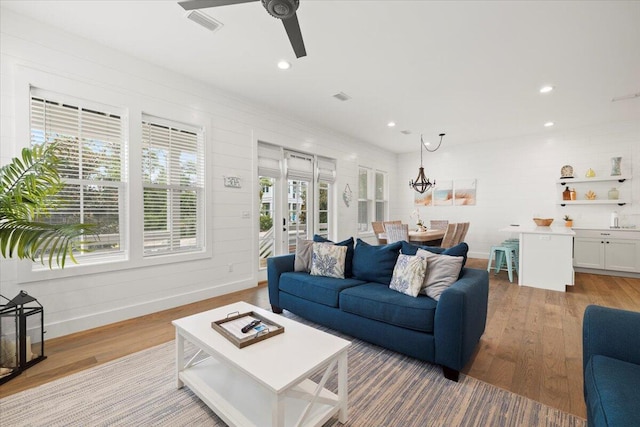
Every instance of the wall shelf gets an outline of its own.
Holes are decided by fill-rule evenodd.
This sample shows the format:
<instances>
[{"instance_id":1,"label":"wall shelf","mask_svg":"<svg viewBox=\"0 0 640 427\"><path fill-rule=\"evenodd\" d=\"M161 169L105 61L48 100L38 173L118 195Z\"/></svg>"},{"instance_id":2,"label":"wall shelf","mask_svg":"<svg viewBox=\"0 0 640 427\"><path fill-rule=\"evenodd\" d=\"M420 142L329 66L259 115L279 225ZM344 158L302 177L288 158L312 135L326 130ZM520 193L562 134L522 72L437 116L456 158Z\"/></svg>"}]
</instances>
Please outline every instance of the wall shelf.
<instances>
[{"instance_id":1,"label":"wall shelf","mask_svg":"<svg viewBox=\"0 0 640 427\"><path fill-rule=\"evenodd\" d=\"M562 206L571 205L617 205L622 206L626 204L627 202L621 199L615 200L604 199L602 200L561 200L556 203Z\"/></svg>"},{"instance_id":2,"label":"wall shelf","mask_svg":"<svg viewBox=\"0 0 640 427\"><path fill-rule=\"evenodd\" d=\"M571 183L576 183L597 182L616 181L621 183L628 179L631 179L631 176L621 175L619 176L593 177L591 178L561 178L557 180L557 183L563 185L567 185Z\"/></svg>"}]
</instances>

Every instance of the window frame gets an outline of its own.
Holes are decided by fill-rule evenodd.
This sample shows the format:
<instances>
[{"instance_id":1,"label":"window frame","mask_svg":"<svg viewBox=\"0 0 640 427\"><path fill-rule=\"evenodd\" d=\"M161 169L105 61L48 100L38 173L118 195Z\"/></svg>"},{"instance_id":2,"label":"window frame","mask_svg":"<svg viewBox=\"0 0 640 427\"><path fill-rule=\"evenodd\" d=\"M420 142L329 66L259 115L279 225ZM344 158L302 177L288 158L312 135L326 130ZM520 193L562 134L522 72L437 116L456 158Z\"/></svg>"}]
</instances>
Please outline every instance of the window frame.
<instances>
[{"instance_id":1,"label":"window frame","mask_svg":"<svg viewBox=\"0 0 640 427\"><path fill-rule=\"evenodd\" d=\"M142 171L140 180L143 192L143 199L145 189L168 190L167 200L172 199L173 192L195 191L197 196L196 203L196 228L195 235L196 240L195 247L188 249L175 249L153 252L146 250L147 241L144 226L145 205L143 200L141 211L143 216L142 249L142 259L148 259L165 256L169 257L185 254L202 253L205 249L206 242L203 237L205 228L204 199L206 191L205 168L206 160L204 138L204 131L203 127L197 127L174 120L156 116L142 112L141 126L143 130L146 123L150 126L168 127L170 131L177 130L182 132L193 133L196 137L196 145L195 150L197 154L196 163L196 171L198 176L196 185L187 185L173 184L176 178L171 167L174 162L174 156L180 153L169 152L168 168L169 172L166 183L162 184L147 182ZM173 215L176 207L172 206L169 213L169 205L172 201L168 200L167 222L170 222L169 218ZM171 241L174 237L173 223L167 225ZM140 148L141 154L145 148L144 132ZM143 170L145 158L142 154L139 167Z\"/></svg>"},{"instance_id":2,"label":"window frame","mask_svg":"<svg viewBox=\"0 0 640 427\"><path fill-rule=\"evenodd\" d=\"M32 120L32 98L40 98L47 101L79 109L78 123L82 121L82 111L88 110L100 113L119 116L120 124L120 179L110 181L86 179L81 172L83 165L82 161L78 161L78 178L68 178L62 177L62 182L71 185L76 185L81 188L93 185L117 189L118 195L118 239L119 249L111 252L78 252L73 255L78 261L79 265L89 266L124 261L128 259L129 250L127 237L129 228L127 222L128 206L127 202L129 185L127 178L128 170L127 153L129 149L127 136L128 132L127 119L127 109L97 101L89 101L73 95L62 94L36 86L29 85L28 105L29 145L33 146L33 138L31 138ZM28 261L30 271L37 273L43 271L50 271L48 263L43 264L36 260L35 262ZM87 212L83 203L79 203L79 214L82 218ZM81 148L84 139L82 134L76 137ZM51 271L63 270L53 262ZM79 198L84 199L84 192L80 191ZM76 265L72 263L67 263L65 268Z\"/></svg>"}]
</instances>

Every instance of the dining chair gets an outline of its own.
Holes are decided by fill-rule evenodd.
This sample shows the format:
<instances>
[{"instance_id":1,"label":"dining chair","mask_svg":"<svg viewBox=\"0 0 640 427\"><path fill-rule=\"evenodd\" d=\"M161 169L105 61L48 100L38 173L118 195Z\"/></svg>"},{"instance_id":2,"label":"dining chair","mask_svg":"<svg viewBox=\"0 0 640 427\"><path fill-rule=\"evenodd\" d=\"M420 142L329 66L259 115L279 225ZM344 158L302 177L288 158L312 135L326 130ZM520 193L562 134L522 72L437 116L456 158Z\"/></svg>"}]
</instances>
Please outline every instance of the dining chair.
<instances>
[{"instance_id":1,"label":"dining chair","mask_svg":"<svg viewBox=\"0 0 640 427\"><path fill-rule=\"evenodd\" d=\"M450 223L448 225L441 243L440 247L445 248L449 248L455 245L455 236L457 227L457 223Z\"/></svg>"},{"instance_id":2,"label":"dining chair","mask_svg":"<svg viewBox=\"0 0 640 427\"><path fill-rule=\"evenodd\" d=\"M469 226L470 222L465 222L463 223L457 223L456 230L454 237L454 240L452 246L454 246L462 242L466 236Z\"/></svg>"},{"instance_id":3,"label":"dining chair","mask_svg":"<svg viewBox=\"0 0 640 427\"><path fill-rule=\"evenodd\" d=\"M385 230L387 237L387 243L392 243L400 241L409 241L409 234L408 224L385 223Z\"/></svg>"},{"instance_id":4,"label":"dining chair","mask_svg":"<svg viewBox=\"0 0 640 427\"><path fill-rule=\"evenodd\" d=\"M382 233L385 233L384 223L381 221L375 221L370 224L372 224L372 228L376 237L378 244L385 244L387 243L387 239L382 239L378 236Z\"/></svg>"},{"instance_id":5,"label":"dining chair","mask_svg":"<svg viewBox=\"0 0 640 427\"><path fill-rule=\"evenodd\" d=\"M393 220L391 221L385 221L383 224L386 230L386 226L389 224L402 224L402 221L400 220Z\"/></svg>"},{"instance_id":6,"label":"dining chair","mask_svg":"<svg viewBox=\"0 0 640 427\"><path fill-rule=\"evenodd\" d=\"M429 228L431 229L440 230L446 230L447 226L448 226L449 222L448 220L430 220L430 224Z\"/></svg>"}]
</instances>

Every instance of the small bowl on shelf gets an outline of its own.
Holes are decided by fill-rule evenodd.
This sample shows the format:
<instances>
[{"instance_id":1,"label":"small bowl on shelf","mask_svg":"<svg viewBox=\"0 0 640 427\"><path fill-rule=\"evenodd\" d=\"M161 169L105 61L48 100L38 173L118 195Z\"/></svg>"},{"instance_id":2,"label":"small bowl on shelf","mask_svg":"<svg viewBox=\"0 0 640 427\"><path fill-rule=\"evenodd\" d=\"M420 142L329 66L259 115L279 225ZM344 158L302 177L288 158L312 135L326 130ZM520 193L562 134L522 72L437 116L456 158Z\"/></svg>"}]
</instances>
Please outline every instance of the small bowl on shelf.
<instances>
[{"instance_id":1,"label":"small bowl on shelf","mask_svg":"<svg viewBox=\"0 0 640 427\"><path fill-rule=\"evenodd\" d=\"M533 220L536 224L538 226L550 226L553 221L553 218L533 218Z\"/></svg>"}]
</instances>

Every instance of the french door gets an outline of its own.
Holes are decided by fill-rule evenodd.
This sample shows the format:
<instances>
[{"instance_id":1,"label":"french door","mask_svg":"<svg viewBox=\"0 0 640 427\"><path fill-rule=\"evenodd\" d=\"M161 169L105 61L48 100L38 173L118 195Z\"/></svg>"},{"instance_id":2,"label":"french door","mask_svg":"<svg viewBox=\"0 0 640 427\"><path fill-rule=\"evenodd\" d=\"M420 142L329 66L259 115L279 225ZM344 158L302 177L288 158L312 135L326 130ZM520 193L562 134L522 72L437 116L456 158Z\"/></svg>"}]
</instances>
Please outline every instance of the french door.
<instances>
[{"instance_id":1,"label":"french door","mask_svg":"<svg viewBox=\"0 0 640 427\"><path fill-rule=\"evenodd\" d=\"M271 256L296 252L297 239L309 239L316 233L328 238L331 214L330 190L335 176L335 160L290 151L269 144L259 143L258 157L258 176L260 192L259 233L258 239L259 269L266 269L266 259Z\"/></svg>"}]
</instances>

